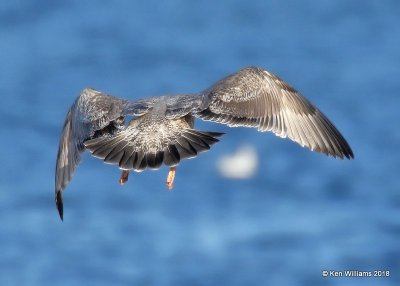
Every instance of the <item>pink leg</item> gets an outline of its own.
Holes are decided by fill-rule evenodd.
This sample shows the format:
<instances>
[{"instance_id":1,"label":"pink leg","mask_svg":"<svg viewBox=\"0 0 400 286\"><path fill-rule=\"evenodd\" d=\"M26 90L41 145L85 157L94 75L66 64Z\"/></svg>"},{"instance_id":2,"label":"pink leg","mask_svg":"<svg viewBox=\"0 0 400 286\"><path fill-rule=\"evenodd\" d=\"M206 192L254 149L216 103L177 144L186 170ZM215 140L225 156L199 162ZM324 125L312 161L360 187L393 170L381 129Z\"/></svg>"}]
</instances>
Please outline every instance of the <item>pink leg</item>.
<instances>
[{"instance_id":1,"label":"pink leg","mask_svg":"<svg viewBox=\"0 0 400 286\"><path fill-rule=\"evenodd\" d=\"M128 181L129 173L129 171L125 170L123 170L121 176L119 180L119 184L122 186Z\"/></svg>"},{"instance_id":2,"label":"pink leg","mask_svg":"<svg viewBox=\"0 0 400 286\"><path fill-rule=\"evenodd\" d=\"M172 190L175 177L176 173L176 167L170 167L169 172L167 178L166 185L168 189L168 190Z\"/></svg>"}]
</instances>

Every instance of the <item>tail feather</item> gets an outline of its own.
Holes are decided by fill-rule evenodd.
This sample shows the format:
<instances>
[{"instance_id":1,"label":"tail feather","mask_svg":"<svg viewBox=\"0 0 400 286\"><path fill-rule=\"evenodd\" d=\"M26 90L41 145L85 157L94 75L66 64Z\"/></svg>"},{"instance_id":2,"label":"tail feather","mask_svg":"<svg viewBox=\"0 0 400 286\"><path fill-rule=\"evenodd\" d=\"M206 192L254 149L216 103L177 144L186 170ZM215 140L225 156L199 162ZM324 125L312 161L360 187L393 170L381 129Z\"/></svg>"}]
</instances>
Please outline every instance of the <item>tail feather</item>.
<instances>
[{"instance_id":1,"label":"tail feather","mask_svg":"<svg viewBox=\"0 0 400 286\"><path fill-rule=\"evenodd\" d=\"M147 168L147 164L146 155L143 151L139 151L137 154L137 155L134 168L135 169L139 171L142 171L146 169Z\"/></svg>"},{"instance_id":2,"label":"tail feather","mask_svg":"<svg viewBox=\"0 0 400 286\"><path fill-rule=\"evenodd\" d=\"M187 158L192 158L196 156L197 156L197 152L195 148L190 144L190 142L183 137L181 137L177 139L177 141L175 145L180 155L181 160Z\"/></svg>"},{"instance_id":3,"label":"tail feather","mask_svg":"<svg viewBox=\"0 0 400 286\"><path fill-rule=\"evenodd\" d=\"M155 153L147 153L146 156L146 161L148 168L153 169L159 169L163 163L164 153L163 151L159 151Z\"/></svg>"},{"instance_id":4,"label":"tail feather","mask_svg":"<svg viewBox=\"0 0 400 286\"><path fill-rule=\"evenodd\" d=\"M172 166L177 165L180 161L180 155L178 150L175 145L170 145L172 144L168 145L164 152L164 164L168 166Z\"/></svg>"},{"instance_id":5,"label":"tail feather","mask_svg":"<svg viewBox=\"0 0 400 286\"><path fill-rule=\"evenodd\" d=\"M107 163L117 165L122 169L127 170L133 169L139 171L147 169L159 169L163 163L168 166L176 166L182 160L188 158L192 158L196 156L200 153L209 150L211 146L219 141L218 139L223 133L199 131L192 129L185 129L175 138L170 140L170 142L160 142L160 150L150 151L146 151L149 146L137 146L133 140L128 137L117 136L113 137L100 137L84 142L85 147L94 156L103 160Z\"/></svg>"},{"instance_id":6,"label":"tail feather","mask_svg":"<svg viewBox=\"0 0 400 286\"><path fill-rule=\"evenodd\" d=\"M128 147L123 151L123 155L119 163L120 168L126 170L132 169L134 157L135 157L134 151L133 147Z\"/></svg>"},{"instance_id":7,"label":"tail feather","mask_svg":"<svg viewBox=\"0 0 400 286\"><path fill-rule=\"evenodd\" d=\"M181 159L192 158L196 156L200 153L209 150L211 146L219 141L217 138L223 135L223 133L200 131L192 129L186 129L176 141L176 143L169 145L175 147L179 155L178 164ZM168 164L171 162L164 162L168 166L172 166L177 164L177 163ZM168 151L169 156L171 147Z\"/></svg>"},{"instance_id":8,"label":"tail feather","mask_svg":"<svg viewBox=\"0 0 400 286\"><path fill-rule=\"evenodd\" d=\"M190 133L186 133L182 135L185 139L187 139L191 146L195 148L197 150L195 151L204 150L208 150L210 149L210 145L205 142L202 138Z\"/></svg>"}]
</instances>

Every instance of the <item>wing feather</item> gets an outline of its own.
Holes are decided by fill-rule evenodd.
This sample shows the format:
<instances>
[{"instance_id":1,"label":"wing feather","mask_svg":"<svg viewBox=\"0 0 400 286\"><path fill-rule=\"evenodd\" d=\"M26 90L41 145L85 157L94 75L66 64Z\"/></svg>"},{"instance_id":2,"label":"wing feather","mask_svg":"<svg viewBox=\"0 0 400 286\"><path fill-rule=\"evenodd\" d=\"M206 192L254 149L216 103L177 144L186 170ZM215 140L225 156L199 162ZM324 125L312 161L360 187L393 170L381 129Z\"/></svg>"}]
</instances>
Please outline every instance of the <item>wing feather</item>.
<instances>
[{"instance_id":1,"label":"wing feather","mask_svg":"<svg viewBox=\"0 0 400 286\"><path fill-rule=\"evenodd\" d=\"M111 135L117 128L117 119L128 115L137 116L144 114L151 108L152 100L144 101L144 100L133 102L117 98L100 92L93 89L85 88L68 111L61 134L57 157L55 175L55 183L56 203L61 219L63 219L63 208L62 193L70 181L77 166L81 159L81 154L84 150L84 141L98 135ZM104 156L108 149L99 149L95 151L97 156Z\"/></svg>"},{"instance_id":2,"label":"wing feather","mask_svg":"<svg viewBox=\"0 0 400 286\"><path fill-rule=\"evenodd\" d=\"M351 148L342 135L324 114L293 88L278 77L267 71L254 67L242 69L238 72L223 79L202 93L204 110L193 114L202 119L222 123L232 127L244 126L256 128L260 131L271 131L280 137L288 137L293 141L312 150L336 157L349 159L354 157Z\"/></svg>"}]
</instances>

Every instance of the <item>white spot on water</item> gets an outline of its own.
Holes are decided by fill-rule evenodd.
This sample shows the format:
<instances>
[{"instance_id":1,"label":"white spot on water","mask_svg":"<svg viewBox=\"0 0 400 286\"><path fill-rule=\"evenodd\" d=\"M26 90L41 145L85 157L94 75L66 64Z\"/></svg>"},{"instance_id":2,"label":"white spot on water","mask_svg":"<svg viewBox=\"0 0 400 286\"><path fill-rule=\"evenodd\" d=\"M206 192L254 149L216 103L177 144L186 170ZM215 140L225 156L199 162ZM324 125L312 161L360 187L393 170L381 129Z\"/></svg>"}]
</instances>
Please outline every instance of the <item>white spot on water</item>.
<instances>
[{"instance_id":1,"label":"white spot on water","mask_svg":"<svg viewBox=\"0 0 400 286\"><path fill-rule=\"evenodd\" d=\"M227 178L238 179L246 179L250 178L254 176L257 170L258 166L258 155L256 149L251 145L241 145L233 154L228 154L219 158L217 162L217 169L219 173L223 176Z\"/></svg>"}]
</instances>

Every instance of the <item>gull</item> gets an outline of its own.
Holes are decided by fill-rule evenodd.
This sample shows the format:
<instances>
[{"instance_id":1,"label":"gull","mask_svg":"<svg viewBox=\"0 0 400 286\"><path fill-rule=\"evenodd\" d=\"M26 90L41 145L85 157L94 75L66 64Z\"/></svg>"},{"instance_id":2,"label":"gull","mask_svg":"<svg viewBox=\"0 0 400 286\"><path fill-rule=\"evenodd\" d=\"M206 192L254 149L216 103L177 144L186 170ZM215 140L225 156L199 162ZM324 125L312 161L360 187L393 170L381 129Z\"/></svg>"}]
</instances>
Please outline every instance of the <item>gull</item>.
<instances>
[{"instance_id":1,"label":"gull","mask_svg":"<svg viewBox=\"0 0 400 286\"><path fill-rule=\"evenodd\" d=\"M130 171L140 172L149 169L159 169L163 164L169 167L166 185L168 189L172 189L176 173L176 166L184 159L193 158L203 151L209 150L212 145L218 142L223 133L198 130L194 128L194 120L199 119L220 123L233 127L252 127L262 132L269 131L282 138L288 138L302 146L314 151L342 159L354 158L353 151L345 139L329 119L316 107L296 90L277 76L266 70L256 67L247 67L222 79L204 91L194 94L165 95L132 101L115 97L91 88L84 89L69 109L61 134L56 163L55 178L55 201L61 220L63 220L63 192L71 180L75 170L81 159L81 154L85 151L109 164L116 165L122 172L119 182L122 186L127 182Z\"/></svg>"}]
</instances>

